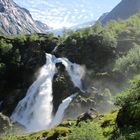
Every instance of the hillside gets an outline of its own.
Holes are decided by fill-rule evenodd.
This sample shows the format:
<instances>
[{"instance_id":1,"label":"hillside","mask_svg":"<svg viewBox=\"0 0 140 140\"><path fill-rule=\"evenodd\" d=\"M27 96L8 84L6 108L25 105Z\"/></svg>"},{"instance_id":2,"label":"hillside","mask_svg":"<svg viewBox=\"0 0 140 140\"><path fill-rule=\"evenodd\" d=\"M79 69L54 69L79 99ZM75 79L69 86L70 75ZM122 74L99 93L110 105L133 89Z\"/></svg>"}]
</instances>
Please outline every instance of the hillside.
<instances>
[{"instance_id":1,"label":"hillside","mask_svg":"<svg viewBox=\"0 0 140 140\"><path fill-rule=\"evenodd\" d=\"M136 13L135 15L126 20L116 21L112 21L103 27L100 23L96 23L94 26L73 31L68 31L61 37L54 37L53 34L47 34L15 35L0 35L0 111L5 115L10 116L21 99L28 101L18 107L17 115L21 113L21 119L23 118L22 113L25 109L25 118L28 111L29 113L29 119L23 119L28 122L22 128L27 126L33 120L36 114L38 119L34 124L36 127L39 122L44 125L45 121L41 122L47 115L43 115L48 105L44 107L46 100L49 96L47 87L51 88L52 96L51 105L53 118L56 114L61 104L69 100L72 94L78 93L69 105L64 111L64 114L62 114L63 120L74 120L63 123L52 129L40 131L36 133L27 134L18 136L9 134L9 135L0 137L3 140L11 139L32 140L58 140L56 139L65 140L73 140L77 139L84 140L91 140L96 138L96 140L139 140L140 124L139 116L140 108L139 104L140 86L140 34L140 13ZM84 123L77 124L77 118L81 113L86 112L90 107L95 111L93 117L89 117L89 121L85 121ZM35 80L36 82L39 72L43 78L31 86L29 92L35 89L35 92L31 92L33 96L29 96L31 98L26 98L26 94L28 89ZM44 77L49 81L49 86L43 81L43 85L38 90L38 85L41 84ZM42 113L38 113L40 108L40 101L43 105L43 109ZM2 127L2 132L8 133L3 124ZM45 63L43 74L39 71ZM74 80L78 83L75 87ZM38 103L38 95L41 99ZM79 85L79 76L81 79ZM132 78L131 85L129 82ZM45 93L41 91L45 89ZM12 127L16 126L14 123ZM49 112L50 108L46 111ZM34 110L36 111L34 116ZM38 104L34 107L37 102ZM33 97L31 101L29 100Z\"/></svg>"},{"instance_id":2,"label":"hillside","mask_svg":"<svg viewBox=\"0 0 140 140\"><path fill-rule=\"evenodd\" d=\"M102 24L105 24L111 20L115 20L126 19L131 16L135 14L139 11L140 11L140 1L138 0L122 0L112 11L106 14L103 15L105 16L100 17L99 20Z\"/></svg>"},{"instance_id":3,"label":"hillside","mask_svg":"<svg viewBox=\"0 0 140 140\"><path fill-rule=\"evenodd\" d=\"M1 33L12 34L18 34L22 33L25 34L29 34L34 32L38 32L39 33L44 32L44 28L43 28L34 21L31 15L27 9L20 7L12 0L0 0L0 31Z\"/></svg>"}]
</instances>

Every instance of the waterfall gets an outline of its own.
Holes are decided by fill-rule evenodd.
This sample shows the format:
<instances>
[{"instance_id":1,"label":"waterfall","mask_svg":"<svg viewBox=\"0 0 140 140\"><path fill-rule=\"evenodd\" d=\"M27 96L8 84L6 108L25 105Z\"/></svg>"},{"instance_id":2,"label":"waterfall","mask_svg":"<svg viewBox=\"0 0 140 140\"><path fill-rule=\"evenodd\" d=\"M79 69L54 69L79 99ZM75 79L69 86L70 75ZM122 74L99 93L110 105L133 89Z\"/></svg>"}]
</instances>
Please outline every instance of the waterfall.
<instances>
[{"instance_id":1,"label":"waterfall","mask_svg":"<svg viewBox=\"0 0 140 140\"><path fill-rule=\"evenodd\" d=\"M58 47L57 45L53 50L52 53L55 53Z\"/></svg>"},{"instance_id":2,"label":"waterfall","mask_svg":"<svg viewBox=\"0 0 140 140\"><path fill-rule=\"evenodd\" d=\"M60 104L55 116L52 121L50 127L52 127L56 125L57 125L62 122L64 116L65 108L66 110L73 99L75 97L79 94L77 93L76 93L72 95L63 100L61 104Z\"/></svg>"},{"instance_id":3,"label":"waterfall","mask_svg":"<svg viewBox=\"0 0 140 140\"><path fill-rule=\"evenodd\" d=\"M37 79L29 88L25 97L24 99L19 102L14 112L11 117L11 119L18 122L26 127L28 131L36 131L41 130L48 127L51 122L52 118L52 109L53 111L52 101L53 97L52 96L52 83L53 77L56 71L55 65L56 64L52 61L56 58L51 55L47 54L46 55L46 64L41 68L40 73Z\"/></svg>"},{"instance_id":4,"label":"waterfall","mask_svg":"<svg viewBox=\"0 0 140 140\"><path fill-rule=\"evenodd\" d=\"M65 109L67 108L72 100L77 94L75 94L69 97L62 101L62 103L59 107L55 117L52 114L53 106L52 102L53 98L52 91L52 81L54 76L56 72L56 68L55 64L61 62L65 67L72 81L76 87L78 87L82 90L81 78L82 78L84 74L84 70L83 69L80 65L70 62L68 59L64 58L57 58L54 56L50 54L46 54L46 63L41 69L39 75L37 79L29 88L26 95L18 104L13 113L11 117L12 120L17 122L23 125L29 132L33 132L49 128L54 126L62 121Z\"/></svg>"}]
</instances>

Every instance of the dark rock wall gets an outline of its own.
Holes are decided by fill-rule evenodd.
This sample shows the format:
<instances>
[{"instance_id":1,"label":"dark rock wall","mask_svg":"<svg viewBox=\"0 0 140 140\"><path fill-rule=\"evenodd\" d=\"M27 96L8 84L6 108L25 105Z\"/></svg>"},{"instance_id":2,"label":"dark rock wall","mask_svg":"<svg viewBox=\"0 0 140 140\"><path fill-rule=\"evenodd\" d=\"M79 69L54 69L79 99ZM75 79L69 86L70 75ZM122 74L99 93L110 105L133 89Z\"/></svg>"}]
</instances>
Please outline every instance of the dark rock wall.
<instances>
[{"instance_id":1,"label":"dark rock wall","mask_svg":"<svg viewBox=\"0 0 140 140\"><path fill-rule=\"evenodd\" d=\"M70 77L65 69L64 65L62 63L58 63L57 65L56 63L57 71L57 72L54 77L53 82L53 103L54 107L53 112L55 114L59 106L62 102L62 100L63 100L72 94L74 94L75 90L74 84L73 83L70 78Z\"/></svg>"}]
</instances>

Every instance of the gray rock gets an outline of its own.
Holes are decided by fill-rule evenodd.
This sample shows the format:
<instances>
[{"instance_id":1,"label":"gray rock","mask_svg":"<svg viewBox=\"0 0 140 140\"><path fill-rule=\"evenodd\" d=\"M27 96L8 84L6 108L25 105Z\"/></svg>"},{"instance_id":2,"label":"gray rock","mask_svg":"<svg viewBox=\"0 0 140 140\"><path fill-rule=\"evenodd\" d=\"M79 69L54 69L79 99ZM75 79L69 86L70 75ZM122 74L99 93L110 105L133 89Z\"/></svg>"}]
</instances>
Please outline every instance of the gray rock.
<instances>
[{"instance_id":1,"label":"gray rock","mask_svg":"<svg viewBox=\"0 0 140 140\"><path fill-rule=\"evenodd\" d=\"M1 113L0 114L0 133L3 133L9 129L12 129L12 124L9 118Z\"/></svg>"},{"instance_id":2,"label":"gray rock","mask_svg":"<svg viewBox=\"0 0 140 140\"><path fill-rule=\"evenodd\" d=\"M43 28L36 23L36 21L34 21L30 13L27 9L23 8L22 8L15 3L14 2L13 0L0 0L0 31L2 31L2 33L13 34L20 34L18 33L29 34L35 32L41 33L45 32Z\"/></svg>"}]
</instances>

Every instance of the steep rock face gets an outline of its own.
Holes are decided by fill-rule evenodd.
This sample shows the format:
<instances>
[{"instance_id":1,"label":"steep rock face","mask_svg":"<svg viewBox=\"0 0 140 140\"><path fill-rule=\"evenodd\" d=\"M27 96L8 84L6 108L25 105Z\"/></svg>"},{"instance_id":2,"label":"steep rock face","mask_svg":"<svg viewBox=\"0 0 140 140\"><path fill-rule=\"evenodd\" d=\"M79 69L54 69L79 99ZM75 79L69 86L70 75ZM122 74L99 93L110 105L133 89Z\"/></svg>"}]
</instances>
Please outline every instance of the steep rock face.
<instances>
[{"instance_id":1,"label":"steep rock face","mask_svg":"<svg viewBox=\"0 0 140 140\"><path fill-rule=\"evenodd\" d=\"M54 77L53 82L53 107L54 105L53 113L55 114L58 108L62 101L63 100L72 94L74 94L76 92L76 88L75 88L73 83L70 78L70 77L65 69L65 67L62 63L58 63L56 64L57 70L57 72Z\"/></svg>"},{"instance_id":2,"label":"steep rock face","mask_svg":"<svg viewBox=\"0 0 140 140\"><path fill-rule=\"evenodd\" d=\"M140 9L140 0L122 0L116 7L103 18L100 18L99 21L103 24L105 24L111 20L126 19L138 12Z\"/></svg>"},{"instance_id":3,"label":"steep rock face","mask_svg":"<svg viewBox=\"0 0 140 140\"><path fill-rule=\"evenodd\" d=\"M34 21L31 15L27 9L19 7L16 3L13 2L13 0L0 0L0 30L2 33L15 34L23 33L25 34L29 34L33 32L39 32L37 33L44 32L42 28Z\"/></svg>"}]
</instances>

